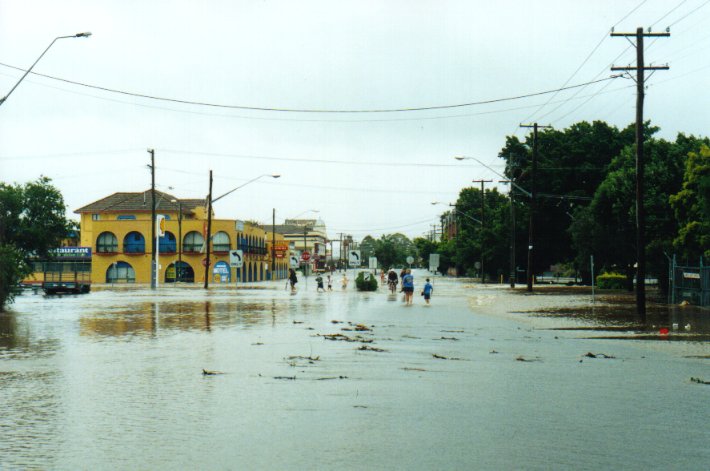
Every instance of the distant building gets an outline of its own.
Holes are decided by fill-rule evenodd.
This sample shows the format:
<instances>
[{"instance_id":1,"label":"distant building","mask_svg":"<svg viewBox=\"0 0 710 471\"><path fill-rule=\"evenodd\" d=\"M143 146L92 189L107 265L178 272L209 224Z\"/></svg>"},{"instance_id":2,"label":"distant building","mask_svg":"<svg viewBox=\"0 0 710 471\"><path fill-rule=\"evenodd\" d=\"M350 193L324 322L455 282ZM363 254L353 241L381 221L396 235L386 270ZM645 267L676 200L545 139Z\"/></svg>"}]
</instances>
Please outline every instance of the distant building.
<instances>
[{"instance_id":1,"label":"distant building","mask_svg":"<svg viewBox=\"0 0 710 471\"><path fill-rule=\"evenodd\" d=\"M289 246L290 250L300 252L307 251L316 267L320 269L324 267L330 256L330 252L327 245L329 241L327 236L326 225L321 219L286 219L283 224L274 226L270 225L264 225L265 231L270 235L273 229L277 234L281 234Z\"/></svg>"},{"instance_id":2,"label":"distant building","mask_svg":"<svg viewBox=\"0 0 710 471\"><path fill-rule=\"evenodd\" d=\"M151 211L152 203L151 190L134 193L115 193L78 209L74 212L80 215L80 246L91 247L92 259L91 282L96 283L151 283L152 242ZM232 219L213 219L209 274L211 283L249 282L285 278L288 270L288 253L277 249L275 260L271 260L271 247L272 235L259 226ZM203 199L179 199L167 193L155 191L156 214L165 216L165 235L158 239L159 279L161 283L182 282L204 282L205 277L207 213ZM234 250L242 250L244 255L242 269L230 267L230 252ZM284 238L276 235L276 245L285 245Z\"/></svg>"}]
</instances>

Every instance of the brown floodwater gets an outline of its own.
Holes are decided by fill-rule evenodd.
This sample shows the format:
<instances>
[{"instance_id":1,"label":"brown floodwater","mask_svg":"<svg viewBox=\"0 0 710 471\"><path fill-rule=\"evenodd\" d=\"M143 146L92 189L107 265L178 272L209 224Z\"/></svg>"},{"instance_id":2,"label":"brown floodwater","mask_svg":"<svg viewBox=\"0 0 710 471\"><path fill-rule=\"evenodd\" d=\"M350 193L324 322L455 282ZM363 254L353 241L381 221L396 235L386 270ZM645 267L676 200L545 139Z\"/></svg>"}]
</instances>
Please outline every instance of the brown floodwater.
<instances>
[{"instance_id":1,"label":"brown floodwater","mask_svg":"<svg viewBox=\"0 0 710 471\"><path fill-rule=\"evenodd\" d=\"M25 293L0 318L0 469L607 469L704 469L710 461L710 413L706 405L710 396L710 344L702 336L706 311L664 309L650 304L647 325L634 319L633 300L623 293L597 296L592 306L590 294L582 289L536 289L533 296L498 285L484 286L437 277L430 307L417 294L412 307L384 291L361 293L351 289L318 294L312 280L301 279L298 292L292 295L281 282L254 284L248 288L165 286L154 292L147 287L97 288L87 295L52 297ZM670 341L654 337L658 326L668 326ZM416 287L421 287L424 273L415 272Z\"/></svg>"}]
</instances>

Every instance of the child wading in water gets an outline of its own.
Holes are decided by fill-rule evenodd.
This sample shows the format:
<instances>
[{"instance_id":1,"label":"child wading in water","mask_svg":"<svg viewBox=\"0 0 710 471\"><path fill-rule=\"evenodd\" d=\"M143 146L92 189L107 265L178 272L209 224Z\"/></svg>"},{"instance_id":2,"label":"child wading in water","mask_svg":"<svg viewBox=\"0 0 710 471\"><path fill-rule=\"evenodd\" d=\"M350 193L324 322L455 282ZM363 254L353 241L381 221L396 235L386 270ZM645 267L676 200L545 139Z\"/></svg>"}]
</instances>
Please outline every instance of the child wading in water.
<instances>
[{"instance_id":1,"label":"child wading in water","mask_svg":"<svg viewBox=\"0 0 710 471\"><path fill-rule=\"evenodd\" d=\"M423 289L422 294L424 297L426 304L429 305L432 292L433 292L433 287L430 282L430 278L426 278L426 282Z\"/></svg>"}]
</instances>

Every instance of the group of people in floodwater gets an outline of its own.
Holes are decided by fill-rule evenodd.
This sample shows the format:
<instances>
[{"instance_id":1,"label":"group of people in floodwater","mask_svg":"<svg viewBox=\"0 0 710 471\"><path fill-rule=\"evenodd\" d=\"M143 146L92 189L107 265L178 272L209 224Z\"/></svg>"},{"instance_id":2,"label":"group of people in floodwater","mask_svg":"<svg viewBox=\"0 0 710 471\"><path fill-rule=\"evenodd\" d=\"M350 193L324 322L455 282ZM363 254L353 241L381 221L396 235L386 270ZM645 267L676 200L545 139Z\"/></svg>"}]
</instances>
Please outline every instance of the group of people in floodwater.
<instances>
[{"instance_id":1,"label":"group of people in floodwater","mask_svg":"<svg viewBox=\"0 0 710 471\"><path fill-rule=\"evenodd\" d=\"M414 278L409 268L403 268L398 276L394 269L390 269L387 274L387 281L389 289L392 294L396 293L398 283L401 278L401 287L400 292L404 292L404 301L406 305L413 305L414 282ZM433 288L429 278L426 278L426 282L421 292L427 305L430 304ZM292 293L296 291L296 286L298 279L295 271L292 267L289 271L288 282L291 288ZM315 278L318 292L325 292L324 281L323 276L319 273ZM327 276L327 291L332 291L333 276L330 272ZM344 272L341 279L341 284L343 291L347 288L349 280ZM382 270L380 276L381 284L385 283L385 270Z\"/></svg>"}]
</instances>

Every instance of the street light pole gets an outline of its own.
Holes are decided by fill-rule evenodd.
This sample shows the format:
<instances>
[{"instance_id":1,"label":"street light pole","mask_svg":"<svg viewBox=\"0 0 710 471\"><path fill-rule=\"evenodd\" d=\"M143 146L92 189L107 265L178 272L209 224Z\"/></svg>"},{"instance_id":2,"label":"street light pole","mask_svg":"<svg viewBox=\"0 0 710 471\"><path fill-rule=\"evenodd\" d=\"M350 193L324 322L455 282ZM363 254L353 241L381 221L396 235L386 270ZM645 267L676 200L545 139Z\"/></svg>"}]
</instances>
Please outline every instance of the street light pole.
<instances>
[{"instance_id":1,"label":"street light pole","mask_svg":"<svg viewBox=\"0 0 710 471\"><path fill-rule=\"evenodd\" d=\"M182 278L182 257L181 259L182 251L182 210L181 201L175 199L170 202L178 204L178 229L179 233L178 238L178 244L177 248L178 252L178 264L176 268L176 282L180 282Z\"/></svg>"},{"instance_id":2,"label":"street light pole","mask_svg":"<svg viewBox=\"0 0 710 471\"><path fill-rule=\"evenodd\" d=\"M156 209L155 186L155 176L154 149L147 149L151 156L151 162L150 166L151 170L151 289L157 289L156 282L157 265L156 254Z\"/></svg>"},{"instance_id":3,"label":"street light pole","mask_svg":"<svg viewBox=\"0 0 710 471\"><path fill-rule=\"evenodd\" d=\"M509 191L510 209L511 230L510 239L510 263L509 282L511 288L515 288L516 276L517 275L515 261L515 217L514 194L514 188L512 184L512 180L501 180L498 182L511 184Z\"/></svg>"},{"instance_id":4,"label":"street light pole","mask_svg":"<svg viewBox=\"0 0 710 471\"><path fill-rule=\"evenodd\" d=\"M87 32L79 33L74 35L62 36L56 37L42 53L33 64L29 67L18 81L7 94L4 98L0 98L0 107L24 79L32 70L34 67L41 59L57 40L62 39L68 38L89 37L93 33Z\"/></svg>"},{"instance_id":5,"label":"street light pole","mask_svg":"<svg viewBox=\"0 0 710 471\"><path fill-rule=\"evenodd\" d=\"M215 198L212 198L212 172L210 169L209 194L207 199L208 205L208 221L206 247L205 270L205 275L204 288L207 289L209 284L210 247L212 215L212 204L239 189L264 177L269 176L273 178L280 178L281 174L262 174L250 180Z\"/></svg>"},{"instance_id":6,"label":"street light pole","mask_svg":"<svg viewBox=\"0 0 710 471\"><path fill-rule=\"evenodd\" d=\"M275 217L276 211L274 207L272 210L272 228L271 261L271 279L274 280L275 278Z\"/></svg>"}]
</instances>

